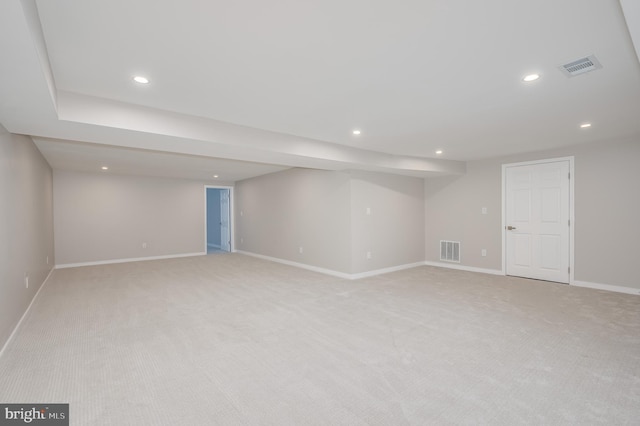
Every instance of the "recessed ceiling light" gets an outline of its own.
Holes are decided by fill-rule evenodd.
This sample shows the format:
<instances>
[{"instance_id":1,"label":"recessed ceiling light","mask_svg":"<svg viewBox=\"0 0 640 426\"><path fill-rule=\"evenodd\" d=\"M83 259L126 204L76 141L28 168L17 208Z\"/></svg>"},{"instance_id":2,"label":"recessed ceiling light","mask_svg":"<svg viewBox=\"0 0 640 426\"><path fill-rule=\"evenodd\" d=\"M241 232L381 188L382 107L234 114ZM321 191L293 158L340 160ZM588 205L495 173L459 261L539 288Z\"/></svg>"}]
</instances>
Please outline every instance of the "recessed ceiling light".
<instances>
[{"instance_id":1,"label":"recessed ceiling light","mask_svg":"<svg viewBox=\"0 0 640 426\"><path fill-rule=\"evenodd\" d=\"M149 81L146 77L142 76L136 76L132 79L136 82L142 84L148 84L149 82Z\"/></svg>"},{"instance_id":2,"label":"recessed ceiling light","mask_svg":"<svg viewBox=\"0 0 640 426\"><path fill-rule=\"evenodd\" d=\"M584 123L580 125L580 128L587 128L591 127L591 123Z\"/></svg>"},{"instance_id":3,"label":"recessed ceiling light","mask_svg":"<svg viewBox=\"0 0 640 426\"><path fill-rule=\"evenodd\" d=\"M110 169L106 166L102 166L101 169L103 170L107 170Z\"/></svg>"},{"instance_id":4,"label":"recessed ceiling light","mask_svg":"<svg viewBox=\"0 0 640 426\"><path fill-rule=\"evenodd\" d=\"M535 74L530 74L523 77L523 81L527 82L531 82L536 80L540 78L540 76L541 75L533 73Z\"/></svg>"},{"instance_id":5,"label":"recessed ceiling light","mask_svg":"<svg viewBox=\"0 0 640 426\"><path fill-rule=\"evenodd\" d=\"M444 152L441 150L437 150L435 153L438 155L442 154Z\"/></svg>"},{"instance_id":6,"label":"recessed ceiling light","mask_svg":"<svg viewBox=\"0 0 640 426\"><path fill-rule=\"evenodd\" d=\"M213 175L214 178L218 178L220 176L218 175Z\"/></svg>"},{"instance_id":7,"label":"recessed ceiling light","mask_svg":"<svg viewBox=\"0 0 640 426\"><path fill-rule=\"evenodd\" d=\"M353 130L353 135L360 135L361 133L361 131L356 129L357 130Z\"/></svg>"}]
</instances>

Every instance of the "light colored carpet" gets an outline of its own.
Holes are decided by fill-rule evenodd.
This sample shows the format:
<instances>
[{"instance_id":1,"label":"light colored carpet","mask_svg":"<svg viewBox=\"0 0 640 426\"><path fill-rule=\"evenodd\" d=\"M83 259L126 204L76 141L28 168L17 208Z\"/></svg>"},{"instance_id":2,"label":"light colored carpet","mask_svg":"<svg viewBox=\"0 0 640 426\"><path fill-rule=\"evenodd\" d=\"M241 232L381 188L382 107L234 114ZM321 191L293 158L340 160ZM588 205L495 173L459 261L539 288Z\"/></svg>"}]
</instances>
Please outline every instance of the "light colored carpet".
<instances>
[{"instance_id":1,"label":"light colored carpet","mask_svg":"<svg viewBox=\"0 0 640 426\"><path fill-rule=\"evenodd\" d=\"M0 361L0 402L70 402L71 425L426 425L459 424L639 425L640 421L640 297L535 281L422 267L357 281L344 280L236 254L221 255L57 270L41 292L28 317Z\"/></svg>"}]
</instances>

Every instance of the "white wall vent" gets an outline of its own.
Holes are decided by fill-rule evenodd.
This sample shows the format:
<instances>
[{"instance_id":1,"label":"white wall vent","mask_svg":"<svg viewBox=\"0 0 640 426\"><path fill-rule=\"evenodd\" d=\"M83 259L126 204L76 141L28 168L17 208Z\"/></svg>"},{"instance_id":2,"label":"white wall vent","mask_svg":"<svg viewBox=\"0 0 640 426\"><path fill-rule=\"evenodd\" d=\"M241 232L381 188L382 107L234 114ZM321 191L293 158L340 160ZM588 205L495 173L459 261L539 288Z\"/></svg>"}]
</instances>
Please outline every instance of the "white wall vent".
<instances>
[{"instance_id":1,"label":"white wall vent","mask_svg":"<svg viewBox=\"0 0 640 426\"><path fill-rule=\"evenodd\" d=\"M449 241L441 240L440 243L440 261L456 262L460 263L460 242L453 241Z\"/></svg>"},{"instance_id":2,"label":"white wall vent","mask_svg":"<svg viewBox=\"0 0 640 426\"><path fill-rule=\"evenodd\" d=\"M572 77L602 68L602 66L594 55L590 55L590 56L576 60L566 64L560 66L559 69L568 77Z\"/></svg>"}]
</instances>

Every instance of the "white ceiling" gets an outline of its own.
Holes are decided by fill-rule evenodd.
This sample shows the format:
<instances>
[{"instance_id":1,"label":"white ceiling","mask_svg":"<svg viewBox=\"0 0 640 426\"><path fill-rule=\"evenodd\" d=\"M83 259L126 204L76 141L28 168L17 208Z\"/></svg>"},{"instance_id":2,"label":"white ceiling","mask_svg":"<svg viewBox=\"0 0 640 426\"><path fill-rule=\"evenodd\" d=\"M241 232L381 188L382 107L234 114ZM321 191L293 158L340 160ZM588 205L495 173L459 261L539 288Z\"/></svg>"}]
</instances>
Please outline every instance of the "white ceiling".
<instances>
[{"instance_id":1,"label":"white ceiling","mask_svg":"<svg viewBox=\"0 0 640 426\"><path fill-rule=\"evenodd\" d=\"M34 137L35 144L51 165L60 170L70 170L86 172L93 172L102 171L102 167L108 167L108 173L123 174L143 176L158 176L185 179L192 179L215 184L227 184L253 176L257 176L283 170L287 168L273 165L182 154L111 146L99 144L66 141Z\"/></svg>"},{"instance_id":2,"label":"white ceiling","mask_svg":"<svg viewBox=\"0 0 640 426\"><path fill-rule=\"evenodd\" d=\"M585 143L640 136L640 65L630 34L638 34L638 2L611 0L540 0L535 2L422 0L378 1L365 0L277 1L244 0L229 2L190 0L174 2L151 0L4 0L0 6L0 121L9 131L39 137L38 146L54 168L77 169L107 157L123 173L141 173L189 177L195 168L225 170L225 180L236 180L293 166L333 169L364 169L420 176L464 172L464 161ZM593 53L604 68L572 78L565 77L556 67ZM132 81L133 75L146 75L152 82L144 87ZM542 75L537 82L524 83L521 78L532 71ZM578 128L584 121L593 123L588 130ZM357 128L363 131L358 137L350 133Z\"/></svg>"}]
</instances>

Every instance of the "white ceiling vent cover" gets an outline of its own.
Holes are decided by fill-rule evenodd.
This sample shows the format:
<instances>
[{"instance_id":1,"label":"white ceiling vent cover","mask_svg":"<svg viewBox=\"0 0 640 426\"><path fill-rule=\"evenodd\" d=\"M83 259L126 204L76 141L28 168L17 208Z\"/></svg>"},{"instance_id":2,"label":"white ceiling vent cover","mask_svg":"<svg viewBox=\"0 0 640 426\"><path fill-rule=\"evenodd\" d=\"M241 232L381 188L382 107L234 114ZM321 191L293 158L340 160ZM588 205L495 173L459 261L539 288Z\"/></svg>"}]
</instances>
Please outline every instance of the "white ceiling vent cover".
<instances>
[{"instance_id":1,"label":"white ceiling vent cover","mask_svg":"<svg viewBox=\"0 0 640 426\"><path fill-rule=\"evenodd\" d=\"M602 66L594 55L591 55L584 58L579 59L574 61L560 66L559 69L568 77L572 77L592 71L602 68Z\"/></svg>"},{"instance_id":2,"label":"white ceiling vent cover","mask_svg":"<svg viewBox=\"0 0 640 426\"><path fill-rule=\"evenodd\" d=\"M442 261L455 262L460 263L460 242L453 241L449 241L441 240L440 243L440 260Z\"/></svg>"}]
</instances>

